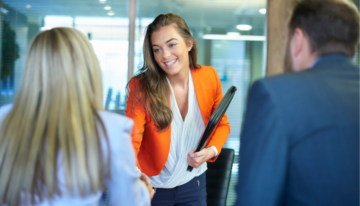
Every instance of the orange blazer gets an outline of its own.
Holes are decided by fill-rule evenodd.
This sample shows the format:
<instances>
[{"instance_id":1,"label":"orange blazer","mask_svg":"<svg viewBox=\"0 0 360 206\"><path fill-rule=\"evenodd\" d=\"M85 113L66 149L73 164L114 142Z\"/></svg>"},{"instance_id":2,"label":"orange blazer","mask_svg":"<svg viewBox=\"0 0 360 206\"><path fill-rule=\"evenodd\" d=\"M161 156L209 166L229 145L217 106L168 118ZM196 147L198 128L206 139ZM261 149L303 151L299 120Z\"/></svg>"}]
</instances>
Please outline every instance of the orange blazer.
<instances>
[{"instance_id":1,"label":"orange blazer","mask_svg":"<svg viewBox=\"0 0 360 206\"><path fill-rule=\"evenodd\" d=\"M158 132L152 118L148 116L145 110L139 105L135 105L133 109L126 108L126 116L132 118L134 122L134 128L132 134L132 142L138 161L137 165L142 172L149 176L159 175L167 160L170 148L171 134L171 125L165 132ZM212 66L201 66L201 68L191 69L193 81L198 103L203 119L206 126L212 114L223 97L221 83L216 71ZM216 131L214 133L210 140L208 140L206 147L216 146L219 155L222 148L226 142L230 131L230 126L226 114L225 114L220 121ZM130 90L128 102L134 98L134 94L131 93L131 89L135 87L137 82L131 81L129 85ZM207 160L211 162L215 161L217 157Z\"/></svg>"}]
</instances>

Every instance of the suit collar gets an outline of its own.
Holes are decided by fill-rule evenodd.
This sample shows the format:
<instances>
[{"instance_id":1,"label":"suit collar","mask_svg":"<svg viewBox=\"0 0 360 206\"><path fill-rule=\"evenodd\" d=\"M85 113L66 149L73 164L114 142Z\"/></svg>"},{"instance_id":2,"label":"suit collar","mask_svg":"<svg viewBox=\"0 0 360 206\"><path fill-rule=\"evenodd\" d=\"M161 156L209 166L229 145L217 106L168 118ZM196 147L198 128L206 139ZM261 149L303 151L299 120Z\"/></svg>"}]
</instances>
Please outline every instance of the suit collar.
<instances>
[{"instance_id":1,"label":"suit collar","mask_svg":"<svg viewBox=\"0 0 360 206\"><path fill-rule=\"evenodd\" d=\"M341 64L351 64L351 60L347 55L340 53L332 53L334 54L329 54L321 56L318 61L314 64L312 68L314 69L318 69L327 68L330 66L335 66Z\"/></svg>"}]
</instances>

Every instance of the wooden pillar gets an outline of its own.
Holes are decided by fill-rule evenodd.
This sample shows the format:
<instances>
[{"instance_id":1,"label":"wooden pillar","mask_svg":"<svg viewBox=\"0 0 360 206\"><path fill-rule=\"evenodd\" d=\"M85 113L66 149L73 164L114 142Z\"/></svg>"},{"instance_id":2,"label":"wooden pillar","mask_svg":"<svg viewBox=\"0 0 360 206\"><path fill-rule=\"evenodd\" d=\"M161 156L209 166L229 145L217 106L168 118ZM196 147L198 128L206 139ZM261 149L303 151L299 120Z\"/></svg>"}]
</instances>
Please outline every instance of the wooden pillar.
<instances>
[{"instance_id":1,"label":"wooden pillar","mask_svg":"<svg viewBox=\"0 0 360 206\"><path fill-rule=\"evenodd\" d=\"M267 0L267 56L266 71L266 75L269 76L284 73L283 62L284 62L283 57L283 51L285 42L284 41L284 36L283 36L289 14L289 10L291 5L291 0Z\"/></svg>"}]
</instances>

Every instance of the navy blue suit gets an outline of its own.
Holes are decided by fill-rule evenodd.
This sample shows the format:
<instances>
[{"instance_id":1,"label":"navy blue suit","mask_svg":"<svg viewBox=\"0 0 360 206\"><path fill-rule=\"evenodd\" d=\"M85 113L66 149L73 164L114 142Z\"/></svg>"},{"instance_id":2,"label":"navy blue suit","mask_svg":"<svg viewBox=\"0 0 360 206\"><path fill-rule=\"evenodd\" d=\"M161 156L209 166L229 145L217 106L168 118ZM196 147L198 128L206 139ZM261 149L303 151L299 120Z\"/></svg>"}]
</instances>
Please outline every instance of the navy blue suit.
<instances>
[{"instance_id":1,"label":"navy blue suit","mask_svg":"<svg viewBox=\"0 0 360 206\"><path fill-rule=\"evenodd\" d=\"M254 83L250 90L248 100L246 113L241 136L239 171L239 179L236 189L238 195L236 205L241 206L302 206L359 206L359 68L353 64L349 58L340 54L330 54L322 57L312 68L302 72L285 74L260 80Z\"/></svg>"}]
</instances>

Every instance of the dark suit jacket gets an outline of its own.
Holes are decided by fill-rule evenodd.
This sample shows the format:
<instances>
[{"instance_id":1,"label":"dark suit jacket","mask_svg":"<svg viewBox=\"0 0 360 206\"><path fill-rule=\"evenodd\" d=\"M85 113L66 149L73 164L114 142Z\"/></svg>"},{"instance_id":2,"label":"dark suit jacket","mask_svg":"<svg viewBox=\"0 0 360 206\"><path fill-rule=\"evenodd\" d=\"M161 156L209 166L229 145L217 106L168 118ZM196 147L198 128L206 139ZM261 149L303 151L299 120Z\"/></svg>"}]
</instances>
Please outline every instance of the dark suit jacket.
<instances>
[{"instance_id":1,"label":"dark suit jacket","mask_svg":"<svg viewBox=\"0 0 360 206\"><path fill-rule=\"evenodd\" d=\"M238 196L236 205L247 206L271 206L275 205L300 206L359 206L359 68L353 64L349 58L340 54L325 55L310 69L302 72L285 74L260 80L254 83L249 93L246 115L241 136L239 171L239 180L236 188Z\"/></svg>"}]
</instances>

